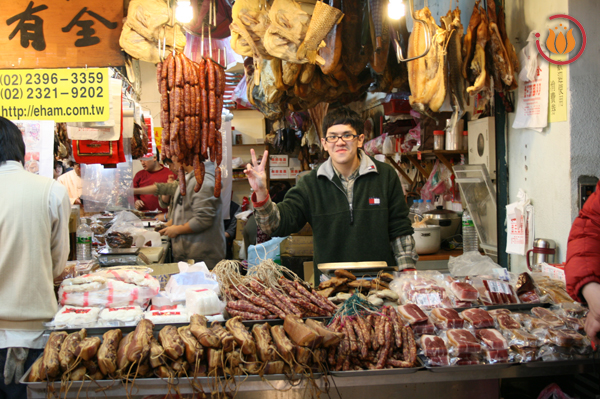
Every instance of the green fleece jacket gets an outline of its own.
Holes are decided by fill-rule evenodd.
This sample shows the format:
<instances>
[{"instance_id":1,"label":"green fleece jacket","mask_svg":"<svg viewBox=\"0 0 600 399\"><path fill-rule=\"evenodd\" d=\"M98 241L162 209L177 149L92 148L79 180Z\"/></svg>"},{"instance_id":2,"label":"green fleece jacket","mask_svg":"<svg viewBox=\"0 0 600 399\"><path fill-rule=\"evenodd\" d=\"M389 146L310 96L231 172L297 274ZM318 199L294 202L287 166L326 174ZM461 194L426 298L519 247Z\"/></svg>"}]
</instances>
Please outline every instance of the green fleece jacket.
<instances>
[{"instance_id":1,"label":"green fleece jacket","mask_svg":"<svg viewBox=\"0 0 600 399\"><path fill-rule=\"evenodd\" d=\"M281 220L280 225L272 235L283 237L298 231L308 222L313 230L314 263L373 261L385 261L390 265L396 265L390 242L398 236L412 235L413 231L408 215L409 211L398 176L392 167L384 163L377 161L363 153L358 177L354 184L353 202L350 206L341 182L334 170L330 160L300 179L296 186L289 190L282 202L278 204Z\"/></svg>"}]
</instances>

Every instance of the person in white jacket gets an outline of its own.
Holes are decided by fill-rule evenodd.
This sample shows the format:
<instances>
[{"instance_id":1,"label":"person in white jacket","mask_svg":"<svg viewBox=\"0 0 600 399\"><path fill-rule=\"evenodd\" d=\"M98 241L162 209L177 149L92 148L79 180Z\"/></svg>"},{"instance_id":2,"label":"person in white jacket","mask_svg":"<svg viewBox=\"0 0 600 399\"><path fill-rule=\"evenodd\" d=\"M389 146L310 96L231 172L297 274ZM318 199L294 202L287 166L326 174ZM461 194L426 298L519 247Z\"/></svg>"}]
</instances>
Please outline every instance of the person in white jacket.
<instances>
[{"instance_id":1,"label":"person in white jacket","mask_svg":"<svg viewBox=\"0 0 600 399\"><path fill-rule=\"evenodd\" d=\"M68 225L70 210L70 203L66 188L52 179L33 174L24 169L25 144L20 129L10 121L0 116L0 186L4 190L0 197L0 304L0 398L26 398L26 386L18 383L23 371L28 369L42 352L44 344L43 334L44 328L43 323L51 320L57 311L57 302L54 292L54 279L64 271L69 251Z\"/></svg>"},{"instance_id":2,"label":"person in white jacket","mask_svg":"<svg viewBox=\"0 0 600 399\"><path fill-rule=\"evenodd\" d=\"M68 172L63 174L57 178L57 181L66 187L68 191L68 195L70 200L71 205L76 204L81 206L82 184L80 164L72 162L73 169Z\"/></svg>"}]
</instances>

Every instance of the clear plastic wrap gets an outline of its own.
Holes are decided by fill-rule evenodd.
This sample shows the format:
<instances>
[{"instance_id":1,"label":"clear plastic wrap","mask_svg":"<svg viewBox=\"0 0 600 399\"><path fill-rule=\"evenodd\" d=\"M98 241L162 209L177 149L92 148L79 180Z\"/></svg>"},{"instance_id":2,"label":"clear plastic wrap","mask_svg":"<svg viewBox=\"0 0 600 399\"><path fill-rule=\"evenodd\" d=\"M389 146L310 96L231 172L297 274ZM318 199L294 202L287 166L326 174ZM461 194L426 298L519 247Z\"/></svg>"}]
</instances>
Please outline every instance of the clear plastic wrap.
<instances>
[{"instance_id":1,"label":"clear plastic wrap","mask_svg":"<svg viewBox=\"0 0 600 399\"><path fill-rule=\"evenodd\" d=\"M85 205L86 212L101 212L108 210L134 209L133 183L133 170L131 162L118 163L116 168L106 168L102 165L98 164L81 164L82 190L81 198Z\"/></svg>"},{"instance_id":2,"label":"clear plastic wrap","mask_svg":"<svg viewBox=\"0 0 600 399\"><path fill-rule=\"evenodd\" d=\"M440 337L433 335L422 335L417 341L419 348L419 354L423 357L425 357L424 362L427 367L445 366L449 366L451 363L445 341Z\"/></svg>"},{"instance_id":3,"label":"clear plastic wrap","mask_svg":"<svg viewBox=\"0 0 600 399\"><path fill-rule=\"evenodd\" d=\"M419 271L410 273L402 273L390 283L390 289L399 295L402 304L415 304L424 309L430 309L439 307L448 308L454 307L445 289L440 282L444 280L442 274L436 271Z\"/></svg>"},{"instance_id":4,"label":"clear plastic wrap","mask_svg":"<svg viewBox=\"0 0 600 399\"><path fill-rule=\"evenodd\" d=\"M490 328L494 326L494 320L492 316L485 310L480 308L470 308L472 309L467 309L461 312L460 316L468 322L475 328Z\"/></svg>"},{"instance_id":5,"label":"clear plastic wrap","mask_svg":"<svg viewBox=\"0 0 600 399\"><path fill-rule=\"evenodd\" d=\"M531 309L531 314L537 317L547 323L552 327L557 328L561 328L565 326L564 321L555 313L551 310L546 308L540 307L535 307Z\"/></svg>"},{"instance_id":6,"label":"clear plastic wrap","mask_svg":"<svg viewBox=\"0 0 600 399\"><path fill-rule=\"evenodd\" d=\"M484 305L512 304L516 304L520 303L513 286L509 282L487 276L483 277L478 276L471 279L472 284L479 292L480 299Z\"/></svg>"},{"instance_id":7,"label":"clear plastic wrap","mask_svg":"<svg viewBox=\"0 0 600 399\"><path fill-rule=\"evenodd\" d=\"M586 346L586 339L584 336L573 330L564 329L550 328L547 332L547 336L550 341L554 344L558 346L565 347L571 347L575 346L579 347Z\"/></svg>"},{"instance_id":8,"label":"clear plastic wrap","mask_svg":"<svg viewBox=\"0 0 600 399\"><path fill-rule=\"evenodd\" d=\"M507 341L504 337L501 332L495 329L491 328L485 328L476 330L476 336L480 341L482 345L485 349L492 350L508 349L509 346Z\"/></svg>"},{"instance_id":9,"label":"clear plastic wrap","mask_svg":"<svg viewBox=\"0 0 600 399\"><path fill-rule=\"evenodd\" d=\"M509 346L513 347L522 348L538 348L545 342L537 336L528 332L523 329L514 329L510 330L506 329L508 330L503 330L503 334L508 342Z\"/></svg>"},{"instance_id":10,"label":"clear plastic wrap","mask_svg":"<svg viewBox=\"0 0 600 399\"><path fill-rule=\"evenodd\" d=\"M519 274L518 280L515 287L517 296L522 303L541 303L541 294L534 281L530 274L526 272Z\"/></svg>"},{"instance_id":11,"label":"clear plastic wrap","mask_svg":"<svg viewBox=\"0 0 600 399\"><path fill-rule=\"evenodd\" d=\"M159 292L160 285L156 279L148 274L140 271L125 269L121 270L103 270L75 278L64 280L59 289L59 294L60 305L108 307L118 307L136 304L140 306L145 307L149 300Z\"/></svg>"},{"instance_id":12,"label":"clear plastic wrap","mask_svg":"<svg viewBox=\"0 0 600 399\"><path fill-rule=\"evenodd\" d=\"M465 324L465 320L461 318L459 314L456 310L449 308L436 308L431 311L430 315L430 319L438 330L446 330L452 328L463 328Z\"/></svg>"},{"instance_id":13,"label":"clear plastic wrap","mask_svg":"<svg viewBox=\"0 0 600 399\"><path fill-rule=\"evenodd\" d=\"M449 349L449 353L454 356L468 355L473 354L479 354L483 348L471 330L464 329L450 329L440 334L442 337L445 335L447 345Z\"/></svg>"},{"instance_id":14,"label":"clear plastic wrap","mask_svg":"<svg viewBox=\"0 0 600 399\"><path fill-rule=\"evenodd\" d=\"M554 280L540 273L531 273L532 276L542 296L542 302L550 302L554 304L569 303L574 303L573 299L567 294L565 283L560 280Z\"/></svg>"}]
</instances>

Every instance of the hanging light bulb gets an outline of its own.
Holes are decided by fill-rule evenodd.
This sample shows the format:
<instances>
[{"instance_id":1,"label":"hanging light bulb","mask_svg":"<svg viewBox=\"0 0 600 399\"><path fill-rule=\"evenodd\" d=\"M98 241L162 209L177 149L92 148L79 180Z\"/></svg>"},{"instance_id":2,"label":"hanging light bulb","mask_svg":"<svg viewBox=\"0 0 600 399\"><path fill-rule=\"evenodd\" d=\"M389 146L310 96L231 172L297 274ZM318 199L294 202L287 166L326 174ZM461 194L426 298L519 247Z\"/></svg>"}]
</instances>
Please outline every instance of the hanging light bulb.
<instances>
[{"instance_id":1,"label":"hanging light bulb","mask_svg":"<svg viewBox=\"0 0 600 399\"><path fill-rule=\"evenodd\" d=\"M189 0L180 0L177 2L176 13L176 19L180 22L185 24L190 22L193 18L193 9Z\"/></svg>"},{"instance_id":2,"label":"hanging light bulb","mask_svg":"<svg viewBox=\"0 0 600 399\"><path fill-rule=\"evenodd\" d=\"M390 0L388 6L388 15L390 19L397 20L401 18L405 15L405 8L403 2L400 0Z\"/></svg>"}]
</instances>

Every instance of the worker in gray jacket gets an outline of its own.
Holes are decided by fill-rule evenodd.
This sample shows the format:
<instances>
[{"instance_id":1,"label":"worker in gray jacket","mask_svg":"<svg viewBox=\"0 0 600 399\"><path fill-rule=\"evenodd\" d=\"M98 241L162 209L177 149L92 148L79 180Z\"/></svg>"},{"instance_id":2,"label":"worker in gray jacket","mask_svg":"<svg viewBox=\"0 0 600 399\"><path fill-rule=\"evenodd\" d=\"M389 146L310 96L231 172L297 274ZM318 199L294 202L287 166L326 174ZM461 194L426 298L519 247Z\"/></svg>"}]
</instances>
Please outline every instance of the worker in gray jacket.
<instances>
[{"instance_id":1,"label":"worker in gray jacket","mask_svg":"<svg viewBox=\"0 0 600 399\"><path fill-rule=\"evenodd\" d=\"M222 203L221 198L217 198L213 195L215 183L215 164L211 162L205 162L205 175L203 184L199 192L194 192L196 181L194 174L193 167L184 165L187 191L186 195L182 196L178 187L173 200L173 208L166 228L159 232L163 235L170 236L174 262L185 261L192 259L196 262L204 261L209 269L213 268L217 263L225 258L225 239L222 212ZM171 159L163 159L171 170L178 170L180 165L176 156Z\"/></svg>"}]
</instances>

